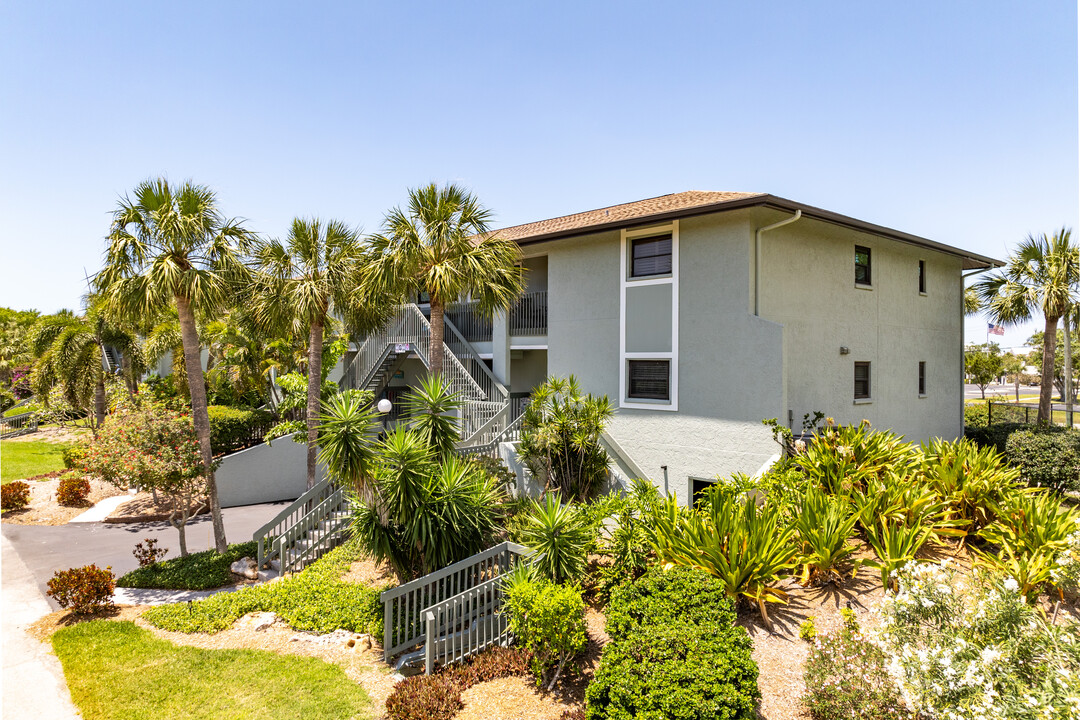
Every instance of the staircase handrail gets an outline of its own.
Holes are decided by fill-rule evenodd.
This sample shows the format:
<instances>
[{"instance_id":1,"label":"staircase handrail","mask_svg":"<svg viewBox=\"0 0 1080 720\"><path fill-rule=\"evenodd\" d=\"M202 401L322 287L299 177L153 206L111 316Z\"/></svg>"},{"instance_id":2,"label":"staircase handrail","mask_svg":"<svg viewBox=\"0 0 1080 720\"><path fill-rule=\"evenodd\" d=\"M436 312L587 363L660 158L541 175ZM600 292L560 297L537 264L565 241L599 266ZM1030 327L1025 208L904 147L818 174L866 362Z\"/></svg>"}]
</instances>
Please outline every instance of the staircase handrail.
<instances>
[{"instance_id":1,"label":"staircase handrail","mask_svg":"<svg viewBox=\"0 0 1080 720\"><path fill-rule=\"evenodd\" d=\"M455 343L460 345L464 353L464 359L471 360L480 372L480 377L476 377L476 373L470 373L478 385L490 385L494 392L487 392L488 398L492 400L509 398L509 391L496 377L488 367L470 342L466 340L450 319L444 317L444 327ZM460 360L461 353L454 350L453 354Z\"/></svg>"},{"instance_id":2,"label":"staircase handrail","mask_svg":"<svg viewBox=\"0 0 1080 720\"><path fill-rule=\"evenodd\" d=\"M324 479L316 484L287 506L272 519L253 533L253 541L258 542L257 555L257 561L260 567L278 555L279 545L275 540L267 549L266 540L270 538L279 538L306 515L310 511L308 506L321 502L333 492L333 486L329 479Z\"/></svg>"},{"instance_id":3,"label":"staircase handrail","mask_svg":"<svg viewBox=\"0 0 1080 720\"><path fill-rule=\"evenodd\" d=\"M600 442L611 460L625 473L629 471L628 481L636 478L645 479L650 478L629 456L613 437L605 431L600 434Z\"/></svg>"},{"instance_id":4,"label":"staircase handrail","mask_svg":"<svg viewBox=\"0 0 1080 720\"><path fill-rule=\"evenodd\" d=\"M309 544L297 555L287 557L288 551L307 535L344 508L347 504L348 500L343 487L337 487L327 497L317 504L297 522L285 531L275 542L281 565L280 569L281 573L303 569L306 560L316 559L322 550L329 549L331 543L335 542L337 538L336 530L340 527L327 527L319 538ZM341 520L338 525L344 525L348 520Z\"/></svg>"}]
</instances>

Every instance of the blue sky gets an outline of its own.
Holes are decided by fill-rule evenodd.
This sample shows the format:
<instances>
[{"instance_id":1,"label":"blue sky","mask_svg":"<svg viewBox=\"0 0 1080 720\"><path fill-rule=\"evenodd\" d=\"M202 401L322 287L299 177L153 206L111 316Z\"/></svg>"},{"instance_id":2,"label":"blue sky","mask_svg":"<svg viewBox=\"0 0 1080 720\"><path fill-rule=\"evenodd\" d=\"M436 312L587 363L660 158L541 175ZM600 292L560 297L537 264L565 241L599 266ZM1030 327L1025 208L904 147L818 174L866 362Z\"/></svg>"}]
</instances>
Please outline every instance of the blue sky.
<instances>
[{"instance_id":1,"label":"blue sky","mask_svg":"<svg viewBox=\"0 0 1080 720\"><path fill-rule=\"evenodd\" d=\"M1025 234L1078 225L1077 4L1063 0L1023 4L1008 2L537 3L7 2L0 5L0 305L54 310L78 305L84 271L99 267L110 212L119 196L150 175L193 180L217 188L225 213L247 218L252 229L278 237L294 215L335 216L373 231L388 208L403 201L407 187L434 180L466 183L508 225L688 189L765 191L998 257ZM968 322L969 339L982 341L986 324L977 319ZM1023 343L1028 327L1008 332L1003 345Z\"/></svg>"}]
</instances>

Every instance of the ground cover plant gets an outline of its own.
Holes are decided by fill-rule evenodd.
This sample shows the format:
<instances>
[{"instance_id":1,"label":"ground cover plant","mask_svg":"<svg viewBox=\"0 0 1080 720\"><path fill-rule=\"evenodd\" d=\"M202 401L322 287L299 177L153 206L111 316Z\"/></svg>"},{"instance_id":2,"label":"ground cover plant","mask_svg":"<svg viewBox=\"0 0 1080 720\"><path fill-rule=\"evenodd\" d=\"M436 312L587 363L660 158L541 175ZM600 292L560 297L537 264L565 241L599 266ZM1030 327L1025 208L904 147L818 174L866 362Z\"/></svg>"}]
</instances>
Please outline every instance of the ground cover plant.
<instances>
[{"instance_id":1,"label":"ground cover plant","mask_svg":"<svg viewBox=\"0 0 1080 720\"><path fill-rule=\"evenodd\" d=\"M2 448L2 466L0 466L0 477L3 483L34 477L38 475L65 469L63 453L68 444L37 441L5 441Z\"/></svg>"},{"instance_id":2,"label":"ground cover plant","mask_svg":"<svg viewBox=\"0 0 1080 720\"><path fill-rule=\"evenodd\" d=\"M734 625L735 614L723 582L696 568L675 568L667 571L657 565L638 580L615 589L609 607L608 632L612 641L606 646L599 667L586 693L587 705L586 716L591 720L646 718L704 718L755 718L755 706L760 695L757 685L758 669L751 656L752 644L744 629Z\"/></svg>"},{"instance_id":3,"label":"ground cover plant","mask_svg":"<svg viewBox=\"0 0 1080 720\"><path fill-rule=\"evenodd\" d=\"M194 632L214 633L227 628L237 619L250 612L269 611L280 615L292 628L323 633L343 629L367 633L382 638L383 613L379 595L385 589L344 582L340 578L354 561L361 558L363 553L356 541L351 541L331 552L302 572L271 583L245 587L233 592L223 592L192 603L181 603L150 608L143 616L146 621L162 629L189 633Z\"/></svg>"},{"instance_id":4,"label":"ground cover plant","mask_svg":"<svg viewBox=\"0 0 1080 720\"><path fill-rule=\"evenodd\" d=\"M161 561L144 564L140 561L140 567L125 574L116 582L119 587L170 589L175 590L201 590L215 588L230 584L235 579L229 568L232 563L244 557L255 557L257 550L257 542L231 544L225 553L209 550Z\"/></svg>"},{"instance_id":5,"label":"ground cover plant","mask_svg":"<svg viewBox=\"0 0 1080 720\"><path fill-rule=\"evenodd\" d=\"M73 700L86 720L158 720L162 718L183 718L189 720L215 720L219 718L264 718L268 720L298 718L350 719L372 717L371 702L363 688L348 678L340 667L315 659L255 650L208 650L174 645L129 622L97 620L64 628L53 635L52 645L62 665Z\"/></svg>"}]
</instances>

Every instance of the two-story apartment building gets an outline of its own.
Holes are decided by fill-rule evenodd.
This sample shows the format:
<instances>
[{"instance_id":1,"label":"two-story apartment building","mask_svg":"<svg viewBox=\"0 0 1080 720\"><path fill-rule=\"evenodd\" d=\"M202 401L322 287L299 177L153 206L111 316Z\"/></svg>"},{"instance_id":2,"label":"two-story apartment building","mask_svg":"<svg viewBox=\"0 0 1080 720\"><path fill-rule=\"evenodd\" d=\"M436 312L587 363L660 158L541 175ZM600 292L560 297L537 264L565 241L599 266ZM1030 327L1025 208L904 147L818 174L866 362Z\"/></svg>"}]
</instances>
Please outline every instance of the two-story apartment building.
<instances>
[{"instance_id":1,"label":"two-story apartment building","mask_svg":"<svg viewBox=\"0 0 1080 720\"><path fill-rule=\"evenodd\" d=\"M488 323L472 314L466 302L447 312L457 332L446 339L449 348L480 381L493 383L509 407L503 417L515 416L529 391L550 375L575 375L588 392L608 395L618 410L609 432L614 449L630 466L685 502L697 483L739 471L754 474L779 451L761 419L778 417L798 430L803 414L819 410L843 423L866 420L917 441L963 434L963 274L1000 265L999 261L922 238L767 194L715 192L684 192L507 228L498 233L520 244L528 277L527 293L513 310ZM358 382L393 396L424 370L422 360L404 350L395 362L380 358L382 377L373 379L371 367Z\"/></svg>"}]
</instances>

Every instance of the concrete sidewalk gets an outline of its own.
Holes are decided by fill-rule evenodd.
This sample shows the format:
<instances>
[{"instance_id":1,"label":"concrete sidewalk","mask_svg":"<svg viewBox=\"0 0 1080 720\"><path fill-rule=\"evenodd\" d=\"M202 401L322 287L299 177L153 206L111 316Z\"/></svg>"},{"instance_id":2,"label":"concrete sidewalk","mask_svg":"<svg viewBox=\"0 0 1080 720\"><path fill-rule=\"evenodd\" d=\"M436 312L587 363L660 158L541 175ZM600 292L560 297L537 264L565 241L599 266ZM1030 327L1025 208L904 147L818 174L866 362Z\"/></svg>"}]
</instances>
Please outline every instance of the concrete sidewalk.
<instances>
[{"instance_id":1,"label":"concrete sidewalk","mask_svg":"<svg viewBox=\"0 0 1080 720\"><path fill-rule=\"evenodd\" d=\"M4 610L0 628L3 659L2 682L2 706L3 718L17 718L29 720L67 720L80 717L72 703L59 661L51 652L51 647L29 636L25 631L29 625L52 611L35 578L7 538L0 539L2 544L0 590Z\"/></svg>"}]
</instances>

